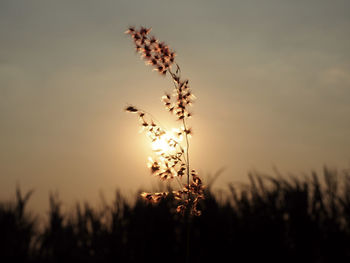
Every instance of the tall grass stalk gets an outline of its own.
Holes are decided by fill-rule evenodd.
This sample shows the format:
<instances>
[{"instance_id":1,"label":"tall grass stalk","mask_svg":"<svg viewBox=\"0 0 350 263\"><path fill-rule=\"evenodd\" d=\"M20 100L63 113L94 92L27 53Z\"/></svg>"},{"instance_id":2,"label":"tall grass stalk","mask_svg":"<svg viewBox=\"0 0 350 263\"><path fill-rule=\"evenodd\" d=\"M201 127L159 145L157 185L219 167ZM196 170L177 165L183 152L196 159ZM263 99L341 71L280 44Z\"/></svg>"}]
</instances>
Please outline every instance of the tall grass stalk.
<instances>
[{"instance_id":1,"label":"tall grass stalk","mask_svg":"<svg viewBox=\"0 0 350 263\"><path fill-rule=\"evenodd\" d=\"M195 98L189 86L189 81L182 78L180 68L175 59L176 54L168 45L160 41L154 36L150 36L151 28L141 27L137 29L134 27L129 27L125 33L131 36L135 46L136 52L140 53L146 64L151 66L163 76L170 75L174 85L174 91L171 95L168 91L161 99L165 107L177 120L181 122L179 129L175 129L171 131L164 129L150 114L136 106L130 105L126 107L126 111L137 114L142 128L146 133L147 137L150 138L155 155L155 160L150 158L149 168L151 169L151 173L165 181L174 179L179 182L180 189L171 192L179 202L176 209L177 213L194 215L198 216L202 213L199 208L199 201L204 199L204 187L200 178L195 170L191 169L190 164L190 156L189 151L190 145L189 138L192 134L192 130L188 125L188 119L192 117L190 109ZM169 192L148 193L144 192L140 196L153 203L157 203L169 194ZM185 176L185 182L182 181ZM184 137L185 142L182 141Z\"/></svg>"},{"instance_id":2,"label":"tall grass stalk","mask_svg":"<svg viewBox=\"0 0 350 263\"><path fill-rule=\"evenodd\" d=\"M187 121L192 115L189 110L195 98L188 84L190 81L181 79L181 71L179 66L175 61L175 53L163 42L161 42L153 36L149 36L151 29L142 27L138 30L131 26L126 32L132 37L137 52L141 54L142 58L157 71L163 75L170 75L173 81L174 87L174 94L166 93L162 100L167 110L175 116L177 120L182 121L182 126L173 136L169 136L169 131L165 131L152 118L146 121L146 112L134 106L129 106L125 109L130 112L138 114L142 127L148 132L146 133L154 145L161 141L166 136L165 146L155 149L159 156L157 160L150 159L150 164L151 172L163 180L167 180L175 178L179 183L180 189L172 192L176 198L181 203L177 205L176 211L185 215L186 241L186 262L189 262L190 252L190 215L200 216L201 212L198 208L199 201L204 199L203 191L204 187L200 178L195 171L190 169L189 138L193 130L188 128ZM154 203L158 202L163 198L167 196L168 192L160 193L141 193L142 197ZM186 183L182 183L182 177L186 174ZM185 147L180 143L185 136ZM175 72L172 71L172 67L175 67ZM189 180L192 175L192 182Z\"/></svg>"}]
</instances>

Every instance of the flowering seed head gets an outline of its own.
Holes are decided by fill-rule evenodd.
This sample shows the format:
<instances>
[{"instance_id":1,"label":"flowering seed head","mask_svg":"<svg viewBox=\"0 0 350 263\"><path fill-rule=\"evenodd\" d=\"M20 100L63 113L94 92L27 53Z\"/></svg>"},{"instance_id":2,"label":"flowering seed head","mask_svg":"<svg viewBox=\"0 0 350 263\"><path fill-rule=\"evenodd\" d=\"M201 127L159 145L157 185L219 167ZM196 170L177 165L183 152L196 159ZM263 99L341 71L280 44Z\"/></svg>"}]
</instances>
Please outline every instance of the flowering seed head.
<instances>
[{"instance_id":1,"label":"flowering seed head","mask_svg":"<svg viewBox=\"0 0 350 263\"><path fill-rule=\"evenodd\" d=\"M188 85L189 81L182 79L180 67L175 61L176 53L165 43L160 41L154 36L149 35L151 28L141 27L137 29L134 27L129 27L125 33L131 36L136 50L147 65L151 65L153 69L163 75L169 74L175 85L174 94L166 93L161 99L166 109L183 123L182 129L174 131L174 136L169 136L169 133L158 124L150 115L134 106L127 106L125 110L132 113L137 113L140 125L152 143L153 152L157 158L154 160L150 157L148 165L152 174L162 180L168 180L176 177L179 181L181 185L181 189L173 192L174 198L180 202L176 209L177 213L184 214L187 210L193 215L199 216L202 212L198 209L200 200L204 199L204 186L200 178L196 172L189 169L188 150L188 140L192 133L192 128L187 127L186 122L192 115L189 110L195 98ZM157 203L168 195L168 192L150 193L143 192L140 196L151 203ZM186 176L187 178L187 184L182 184L181 179ZM183 136L186 138L187 145L181 145ZM171 68L175 65L175 70Z\"/></svg>"}]
</instances>

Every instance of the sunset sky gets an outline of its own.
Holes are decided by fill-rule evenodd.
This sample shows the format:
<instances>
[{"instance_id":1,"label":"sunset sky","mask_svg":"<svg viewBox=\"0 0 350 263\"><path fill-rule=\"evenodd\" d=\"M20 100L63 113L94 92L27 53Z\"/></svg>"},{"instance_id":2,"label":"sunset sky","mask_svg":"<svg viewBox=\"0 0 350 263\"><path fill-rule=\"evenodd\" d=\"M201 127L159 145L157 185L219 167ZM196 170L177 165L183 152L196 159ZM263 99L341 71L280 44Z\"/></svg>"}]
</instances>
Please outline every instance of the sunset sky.
<instances>
[{"instance_id":1,"label":"sunset sky","mask_svg":"<svg viewBox=\"0 0 350 263\"><path fill-rule=\"evenodd\" d=\"M160 99L164 92L173 90L171 80L158 75L135 54L132 42L124 33L129 25L153 27L151 32L177 52L177 61L197 98L191 123L194 133L191 143L191 165L204 177L225 168L215 185L224 189L230 182L246 182L249 170L273 174L273 166L284 174L301 174L321 170L324 165L348 170L350 163L350 1L307 0L303 1L259 0L231 1L179 1L150 0L146 1L116 0L34 1L0 0L0 200L12 198L17 184L25 191L35 189L30 205L41 211L48 208L48 194L58 192L65 205L85 200L97 203L101 191L108 199L118 189L132 197L139 188L150 190L157 186L158 181L149 174L146 164L151 151L146 139L139 131L137 119L123 111L125 105L131 103L153 113L162 123L172 127L171 116L165 111Z\"/></svg>"}]
</instances>

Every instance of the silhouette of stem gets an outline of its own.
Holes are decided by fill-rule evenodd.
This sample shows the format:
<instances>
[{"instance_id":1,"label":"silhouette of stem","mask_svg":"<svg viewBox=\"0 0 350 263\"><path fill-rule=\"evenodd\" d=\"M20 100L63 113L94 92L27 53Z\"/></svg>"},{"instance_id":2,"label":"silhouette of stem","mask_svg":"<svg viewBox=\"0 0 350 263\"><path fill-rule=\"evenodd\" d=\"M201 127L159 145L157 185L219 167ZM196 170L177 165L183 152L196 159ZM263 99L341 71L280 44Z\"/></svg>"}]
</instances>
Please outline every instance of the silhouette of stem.
<instances>
[{"instance_id":1,"label":"silhouette of stem","mask_svg":"<svg viewBox=\"0 0 350 263\"><path fill-rule=\"evenodd\" d=\"M187 131L187 129L185 119L183 119L183 126L185 131L186 145L186 158L187 174L187 185L189 185L190 175L190 169L189 152L189 144L188 135L186 131ZM188 195L188 199L189 201L189 197Z\"/></svg>"},{"instance_id":2,"label":"silhouette of stem","mask_svg":"<svg viewBox=\"0 0 350 263\"><path fill-rule=\"evenodd\" d=\"M132 105L127 106L125 110L132 113L136 113L139 119L142 129L155 145L161 140L167 139L164 143L176 152L174 153L167 152L165 149L155 149L156 154L160 157L154 161L150 158L149 168L151 169L151 173L163 180L176 178L181 189L173 192L176 200L180 201L176 209L177 213L186 214L186 223L192 215L200 216L201 212L198 208L199 201L204 199L204 187L200 178L195 171L190 169L189 144L189 136L192 132L192 129L187 127L187 119L193 115L189 110L195 98L189 85L189 79L181 79L181 70L179 66L175 61L175 52L170 49L168 45L154 37L149 35L151 28L140 27L140 30L130 26L125 33L130 35L135 45L136 50L141 56L145 60L146 64L150 65L163 76L170 75L175 89L173 94L166 93L161 99L166 109L180 121L180 126L183 130L174 133L176 138L166 138L172 136L158 123L152 115ZM156 203L165 198L170 192L152 193L143 192L140 196L151 202ZM187 142L185 142L186 146L182 146L181 142L184 135ZM188 179L184 179L185 174Z\"/></svg>"},{"instance_id":3,"label":"silhouette of stem","mask_svg":"<svg viewBox=\"0 0 350 263\"><path fill-rule=\"evenodd\" d=\"M190 262L190 212L189 205L186 212L186 258L185 262L187 263ZM183 127L185 132L186 144L186 156L187 176L187 184L189 187L190 181L190 170L189 151L189 143L186 124L185 117L183 120ZM190 192L188 192L187 196L187 200L189 204L190 202Z\"/></svg>"}]
</instances>

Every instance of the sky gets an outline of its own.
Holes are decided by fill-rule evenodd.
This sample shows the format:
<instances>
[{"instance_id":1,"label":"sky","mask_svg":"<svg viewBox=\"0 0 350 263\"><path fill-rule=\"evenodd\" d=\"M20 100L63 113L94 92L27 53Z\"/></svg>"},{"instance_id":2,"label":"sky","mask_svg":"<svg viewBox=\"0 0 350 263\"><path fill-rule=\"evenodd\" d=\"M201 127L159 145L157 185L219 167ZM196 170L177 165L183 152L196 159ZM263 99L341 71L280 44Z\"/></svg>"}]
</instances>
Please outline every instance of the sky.
<instances>
[{"instance_id":1,"label":"sky","mask_svg":"<svg viewBox=\"0 0 350 263\"><path fill-rule=\"evenodd\" d=\"M191 140L191 165L206 179L223 169L215 185L223 190L230 183L246 182L250 170L273 175L275 168L283 174L307 174L313 170L320 171L324 165L340 169L348 169L350 165L350 1L335 1L314 0L298 1L266 0L225 1L157 0L140 1L84 0L62 1L44 0L36 1L0 0L0 200L13 198L17 184L24 191L35 189L30 206L39 211L47 211L49 193L56 193L67 207L77 201L98 202L102 193L108 200L119 189L128 196L134 196L139 189L150 190L158 187L158 181L150 175L146 165L151 150L134 117L122 111L127 104L135 104L150 112L167 125L177 124L164 109L160 99L164 92L173 90L171 80L158 75L135 54L132 42L124 33L129 25L153 27L151 32L177 52L176 59L197 98L193 110L194 116L190 123L195 133Z\"/></svg>"}]
</instances>

